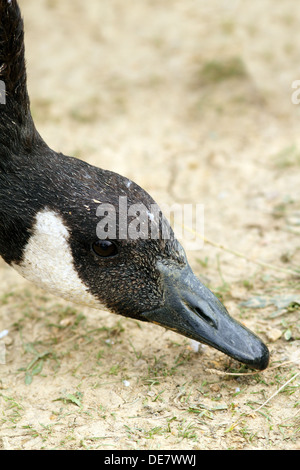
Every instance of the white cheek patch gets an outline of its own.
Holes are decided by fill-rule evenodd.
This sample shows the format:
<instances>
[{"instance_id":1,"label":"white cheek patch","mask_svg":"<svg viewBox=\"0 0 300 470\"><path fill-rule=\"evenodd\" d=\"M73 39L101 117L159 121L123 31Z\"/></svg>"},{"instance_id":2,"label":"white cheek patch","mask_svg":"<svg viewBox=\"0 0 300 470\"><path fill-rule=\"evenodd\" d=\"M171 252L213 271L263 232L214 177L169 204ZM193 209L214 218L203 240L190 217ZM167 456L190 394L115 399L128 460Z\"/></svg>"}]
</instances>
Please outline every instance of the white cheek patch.
<instances>
[{"instance_id":1,"label":"white cheek patch","mask_svg":"<svg viewBox=\"0 0 300 470\"><path fill-rule=\"evenodd\" d=\"M13 267L24 277L44 289L58 296L76 303L82 304L97 308L105 309L105 306L89 292L87 287L79 277L73 263L73 258L69 244L69 233L60 216L55 212L45 209L37 214L32 236L25 248L22 263L17 265L13 262Z\"/></svg>"}]
</instances>

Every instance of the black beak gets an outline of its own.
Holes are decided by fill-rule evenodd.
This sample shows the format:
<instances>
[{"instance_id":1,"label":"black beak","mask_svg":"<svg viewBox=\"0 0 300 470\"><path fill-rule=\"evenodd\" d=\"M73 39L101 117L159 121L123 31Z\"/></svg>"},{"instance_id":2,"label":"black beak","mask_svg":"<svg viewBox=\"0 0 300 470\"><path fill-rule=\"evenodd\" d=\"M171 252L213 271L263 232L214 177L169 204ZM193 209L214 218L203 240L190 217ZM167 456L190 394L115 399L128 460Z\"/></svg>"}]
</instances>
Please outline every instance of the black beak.
<instances>
[{"instance_id":1,"label":"black beak","mask_svg":"<svg viewBox=\"0 0 300 470\"><path fill-rule=\"evenodd\" d=\"M143 319L160 325L200 342L210 345L237 360L259 370L263 370L268 366L269 358L269 351L263 342L254 334L231 317L229 315L226 309L213 293L198 280L188 265L181 269L160 262L158 267L162 275L165 292L165 304L161 308L143 313Z\"/></svg>"}]
</instances>

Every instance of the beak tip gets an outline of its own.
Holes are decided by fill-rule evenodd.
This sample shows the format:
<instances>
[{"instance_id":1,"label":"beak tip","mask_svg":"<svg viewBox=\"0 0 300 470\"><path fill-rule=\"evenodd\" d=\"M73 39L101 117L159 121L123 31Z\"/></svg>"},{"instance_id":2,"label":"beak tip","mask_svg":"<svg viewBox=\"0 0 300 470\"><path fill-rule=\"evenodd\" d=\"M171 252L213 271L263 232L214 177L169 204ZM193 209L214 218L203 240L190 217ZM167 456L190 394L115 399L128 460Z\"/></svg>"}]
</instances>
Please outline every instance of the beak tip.
<instances>
[{"instance_id":1,"label":"beak tip","mask_svg":"<svg viewBox=\"0 0 300 470\"><path fill-rule=\"evenodd\" d=\"M266 345L265 344L261 342L261 353L253 363L253 367L254 367L259 370L263 370L267 368L269 363L270 354L268 349Z\"/></svg>"},{"instance_id":2,"label":"beak tip","mask_svg":"<svg viewBox=\"0 0 300 470\"><path fill-rule=\"evenodd\" d=\"M231 343L223 343L223 347L220 348L224 353L240 362L245 364L252 368L259 370L263 370L268 367L270 356L269 350L263 341L255 334L237 322L231 324L230 337L234 336L234 345L228 345Z\"/></svg>"},{"instance_id":3,"label":"beak tip","mask_svg":"<svg viewBox=\"0 0 300 470\"><path fill-rule=\"evenodd\" d=\"M226 309L210 290L203 285L195 276L189 266L180 270L172 269L162 263L159 267L162 274L165 292L165 301L163 306L157 309L144 312L143 319L160 325L197 341L213 347L254 369L263 370L268 367L269 359L269 351L265 344L253 333L237 321L230 317Z\"/></svg>"}]
</instances>

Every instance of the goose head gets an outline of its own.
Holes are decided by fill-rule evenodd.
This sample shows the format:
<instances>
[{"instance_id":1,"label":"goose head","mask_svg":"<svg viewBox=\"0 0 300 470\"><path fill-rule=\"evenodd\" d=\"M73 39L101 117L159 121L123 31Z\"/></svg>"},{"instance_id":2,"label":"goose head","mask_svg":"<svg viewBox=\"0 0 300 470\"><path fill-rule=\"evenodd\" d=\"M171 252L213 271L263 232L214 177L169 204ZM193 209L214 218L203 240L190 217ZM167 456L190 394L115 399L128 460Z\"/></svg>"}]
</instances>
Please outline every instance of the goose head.
<instances>
[{"instance_id":1,"label":"goose head","mask_svg":"<svg viewBox=\"0 0 300 470\"><path fill-rule=\"evenodd\" d=\"M43 151L35 160L36 166L31 168L31 181L19 183L18 198L20 217L19 226L23 225L26 240L21 251L17 251L18 240L7 240L10 253L18 253L14 260L8 260L23 276L51 292L64 298L93 307L106 309L114 313L146 322L151 322L213 347L245 364L258 369L267 367L269 356L268 349L259 338L230 316L221 302L195 275L189 265L184 249L175 237L173 231L150 195L135 183L118 174L97 168L79 160L56 154L47 157Z\"/></svg>"}]
</instances>

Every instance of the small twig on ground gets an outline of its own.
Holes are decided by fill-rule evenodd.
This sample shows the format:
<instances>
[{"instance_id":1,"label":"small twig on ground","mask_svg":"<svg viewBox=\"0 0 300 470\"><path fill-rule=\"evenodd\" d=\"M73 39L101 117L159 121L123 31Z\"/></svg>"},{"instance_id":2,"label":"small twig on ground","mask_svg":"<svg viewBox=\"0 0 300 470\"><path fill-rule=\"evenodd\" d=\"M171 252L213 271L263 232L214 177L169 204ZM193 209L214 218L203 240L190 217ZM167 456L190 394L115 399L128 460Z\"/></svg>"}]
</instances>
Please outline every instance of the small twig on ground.
<instances>
[{"instance_id":1,"label":"small twig on ground","mask_svg":"<svg viewBox=\"0 0 300 470\"><path fill-rule=\"evenodd\" d=\"M300 372L299 372L293 376L286 382L270 397L261 405L251 413L259 411L262 407L263 407L273 398L279 393L292 381L298 376L299 376Z\"/></svg>"},{"instance_id":2,"label":"small twig on ground","mask_svg":"<svg viewBox=\"0 0 300 470\"><path fill-rule=\"evenodd\" d=\"M206 372L218 375L241 376L247 376L256 375L260 373L262 373L265 371L260 371L244 372L246 373L240 372L226 372L211 368L209 368L205 369ZM266 368L267 371L281 367L284 367L293 363L294 364L300 363L300 361L286 361L284 362L271 367Z\"/></svg>"},{"instance_id":3,"label":"small twig on ground","mask_svg":"<svg viewBox=\"0 0 300 470\"><path fill-rule=\"evenodd\" d=\"M192 229L188 227L184 226L184 229L192 233L205 242L217 248L232 254L236 256L244 259L248 261L269 269L278 271L294 276L300 276L300 272L293 270L279 267L269 263L266 263L262 261L254 259L242 253L227 247L223 245L208 239Z\"/></svg>"}]
</instances>

